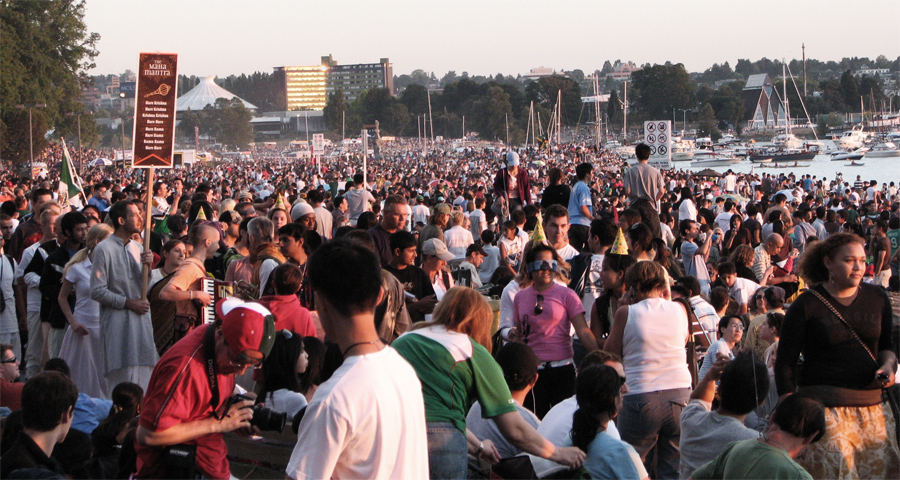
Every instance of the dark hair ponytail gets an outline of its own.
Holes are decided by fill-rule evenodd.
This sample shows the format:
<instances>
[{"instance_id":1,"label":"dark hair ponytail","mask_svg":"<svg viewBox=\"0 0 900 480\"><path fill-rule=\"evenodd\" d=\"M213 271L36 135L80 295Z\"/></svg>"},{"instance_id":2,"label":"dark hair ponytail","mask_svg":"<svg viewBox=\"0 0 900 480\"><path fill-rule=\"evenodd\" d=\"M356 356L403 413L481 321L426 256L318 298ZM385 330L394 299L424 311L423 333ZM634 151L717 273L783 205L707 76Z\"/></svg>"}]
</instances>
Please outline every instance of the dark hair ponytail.
<instances>
[{"instance_id":1,"label":"dark hair ponytail","mask_svg":"<svg viewBox=\"0 0 900 480\"><path fill-rule=\"evenodd\" d=\"M593 365L579 372L576 382L576 397L579 407L574 414L571 433L574 446L586 451L594 439L601 424L598 418L600 414L607 414L610 420L615 416L618 410L617 401L621 385L620 378L615 369L606 365Z\"/></svg>"}]
</instances>

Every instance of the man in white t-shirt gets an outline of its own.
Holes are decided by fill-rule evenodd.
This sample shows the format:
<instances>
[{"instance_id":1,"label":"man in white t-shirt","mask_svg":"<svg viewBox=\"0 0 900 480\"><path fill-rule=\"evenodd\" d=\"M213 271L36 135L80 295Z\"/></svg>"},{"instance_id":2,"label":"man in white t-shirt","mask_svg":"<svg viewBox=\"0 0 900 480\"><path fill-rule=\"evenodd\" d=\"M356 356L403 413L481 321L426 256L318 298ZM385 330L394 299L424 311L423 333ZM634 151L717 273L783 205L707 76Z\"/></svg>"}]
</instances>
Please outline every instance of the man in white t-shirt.
<instances>
[{"instance_id":1,"label":"man in white t-shirt","mask_svg":"<svg viewBox=\"0 0 900 480\"><path fill-rule=\"evenodd\" d=\"M730 222L733 215L733 211L735 206L732 200L729 199L725 201L722 211L716 216L715 221L716 225L724 232L730 231Z\"/></svg>"},{"instance_id":2,"label":"man in white t-shirt","mask_svg":"<svg viewBox=\"0 0 900 480\"><path fill-rule=\"evenodd\" d=\"M326 335L339 346L345 359L329 380L320 386L313 397L299 426L298 439L286 470L287 476L292 479L423 479L429 476L424 404L420 382L413 368L394 350L381 342L375 328L374 315L382 284L380 263L374 252L340 241L333 241L322 245L308 261L309 279L315 293L317 310Z\"/></svg>"},{"instance_id":3,"label":"man in white t-shirt","mask_svg":"<svg viewBox=\"0 0 900 480\"><path fill-rule=\"evenodd\" d=\"M742 278L737 277L736 268L732 262L724 262L718 265L718 274L727 288L729 288L730 295L739 305L738 315L742 315L748 312L748 303L755 293L760 287L760 285L752 281Z\"/></svg>"}]
</instances>

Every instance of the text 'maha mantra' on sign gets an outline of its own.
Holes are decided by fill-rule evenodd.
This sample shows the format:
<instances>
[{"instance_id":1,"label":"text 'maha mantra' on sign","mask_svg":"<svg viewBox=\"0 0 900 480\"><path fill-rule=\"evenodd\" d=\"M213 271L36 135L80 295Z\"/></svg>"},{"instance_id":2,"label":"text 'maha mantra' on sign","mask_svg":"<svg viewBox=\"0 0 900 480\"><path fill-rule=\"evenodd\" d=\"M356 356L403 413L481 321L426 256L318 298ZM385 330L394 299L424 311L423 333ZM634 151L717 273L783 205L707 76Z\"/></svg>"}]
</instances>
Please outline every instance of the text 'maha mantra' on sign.
<instances>
[{"instance_id":1,"label":"text 'maha mantra' on sign","mask_svg":"<svg viewBox=\"0 0 900 480\"><path fill-rule=\"evenodd\" d=\"M155 53L140 53L135 101L135 110L133 142L133 168L172 168L176 116L177 78L177 54Z\"/></svg>"}]
</instances>

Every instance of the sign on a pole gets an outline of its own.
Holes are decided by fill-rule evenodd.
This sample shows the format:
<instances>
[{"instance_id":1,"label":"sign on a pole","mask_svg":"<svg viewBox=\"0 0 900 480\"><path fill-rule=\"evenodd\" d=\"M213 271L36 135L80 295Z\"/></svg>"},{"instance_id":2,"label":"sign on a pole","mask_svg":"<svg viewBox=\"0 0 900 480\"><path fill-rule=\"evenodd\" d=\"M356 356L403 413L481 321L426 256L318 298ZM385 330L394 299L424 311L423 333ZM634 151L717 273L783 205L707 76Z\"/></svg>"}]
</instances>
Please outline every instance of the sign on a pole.
<instances>
[{"instance_id":1,"label":"sign on a pole","mask_svg":"<svg viewBox=\"0 0 900 480\"><path fill-rule=\"evenodd\" d=\"M324 155L325 141L324 134L313 134L312 141L312 155Z\"/></svg>"},{"instance_id":2,"label":"sign on a pole","mask_svg":"<svg viewBox=\"0 0 900 480\"><path fill-rule=\"evenodd\" d=\"M135 113L133 139L133 168L173 168L173 152L176 117L175 113L177 92L177 54L149 53L140 53L139 60L137 85L135 99Z\"/></svg>"},{"instance_id":3,"label":"sign on a pole","mask_svg":"<svg viewBox=\"0 0 900 480\"><path fill-rule=\"evenodd\" d=\"M664 121L648 121L644 122L644 143L651 147L651 155L647 164L659 169L667 169L671 168L671 121L666 120Z\"/></svg>"}]
</instances>

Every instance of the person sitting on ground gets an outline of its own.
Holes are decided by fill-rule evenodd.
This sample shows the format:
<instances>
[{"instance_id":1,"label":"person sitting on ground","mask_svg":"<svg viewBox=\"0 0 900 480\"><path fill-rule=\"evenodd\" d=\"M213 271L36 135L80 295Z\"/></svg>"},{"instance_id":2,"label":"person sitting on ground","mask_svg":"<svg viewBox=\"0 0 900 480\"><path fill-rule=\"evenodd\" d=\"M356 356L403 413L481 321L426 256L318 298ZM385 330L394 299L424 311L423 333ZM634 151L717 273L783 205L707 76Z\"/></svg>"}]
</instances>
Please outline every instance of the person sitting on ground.
<instances>
[{"instance_id":1,"label":"person sitting on ground","mask_svg":"<svg viewBox=\"0 0 900 480\"><path fill-rule=\"evenodd\" d=\"M0 478L17 478L15 471L37 469L42 470L42 478L63 478L48 476L52 473L63 474L63 468L56 460L51 458L55 446L63 441L69 432L74 418L74 409L78 394L77 389L69 378L58 372L42 372L30 379L25 385L22 392L23 405L22 414L22 423L24 427L11 447L0 459Z\"/></svg>"},{"instance_id":2,"label":"person sitting on ground","mask_svg":"<svg viewBox=\"0 0 900 480\"><path fill-rule=\"evenodd\" d=\"M458 284L461 286L468 286L477 289L483 285L478 273L478 269L488 254L481 245L472 243L466 250L465 258L460 264L458 270ZM461 283L465 276L467 283Z\"/></svg>"},{"instance_id":3,"label":"person sitting on ground","mask_svg":"<svg viewBox=\"0 0 900 480\"><path fill-rule=\"evenodd\" d=\"M286 413L289 418L293 418L299 411L307 406L308 402L304 395L300 392L300 377L306 370L308 366L308 354L304 351L302 338L288 330L281 330L276 336L270 355L262 364L262 381L258 383L259 391L258 398L263 400L267 408Z\"/></svg>"},{"instance_id":4,"label":"person sitting on ground","mask_svg":"<svg viewBox=\"0 0 900 480\"><path fill-rule=\"evenodd\" d=\"M525 344L512 342L507 344L500 349L495 358L502 369L504 378L520 415L534 428L538 428L540 421L533 413L522 406L523 401L536 383L538 376L538 359L531 348ZM522 450L516 447L505 438L492 418L483 418L481 402L475 402L470 409L466 418L466 428L480 439L492 441L501 458L509 458L521 454Z\"/></svg>"},{"instance_id":5,"label":"person sitting on ground","mask_svg":"<svg viewBox=\"0 0 900 480\"><path fill-rule=\"evenodd\" d=\"M115 386L111 396L113 404L107 416L91 434L92 446L92 459L97 462L100 474L95 476L102 478L124 478L134 471L136 459L133 446L134 436L143 398L143 390L139 385L128 382L124 382Z\"/></svg>"},{"instance_id":6,"label":"person sitting on ground","mask_svg":"<svg viewBox=\"0 0 900 480\"><path fill-rule=\"evenodd\" d=\"M764 365L750 353L741 353L733 361L722 355L715 359L715 363L707 371L691 394L689 405L681 413L680 464L680 478L688 478L694 470L716 457L724 446L735 441L758 438L758 432L743 426L744 419L766 399L770 385L769 379ZM713 410L717 382L719 382L719 406Z\"/></svg>"},{"instance_id":7,"label":"person sitting on ground","mask_svg":"<svg viewBox=\"0 0 900 480\"><path fill-rule=\"evenodd\" d=\"M793 460L811 444L817 442L825 433L825 418L824 407L817 399L801 394L794 394L787 397L777 406L768 429L761 438L743 440L729 444L716 458L695 470L691 478L695 480L712 479L795 479L812 480L812 476Z\"/></svg>"},{"instance_id":8,"label":"person sitting on ground","mask_svg":"<svg viewBox=\"0 0 900 480\"><path fill-rule=\"evenodd\" d=\"M571 438L573 444L587 453L584 467L592 478L647 479L648 475L639 455L632 446L611 436L606 430L622 407L622 386L625 379L611 367L603 365L589 367L578 375L576 386L577 409L573 416Z\"/></svg>"}]
</instances>

